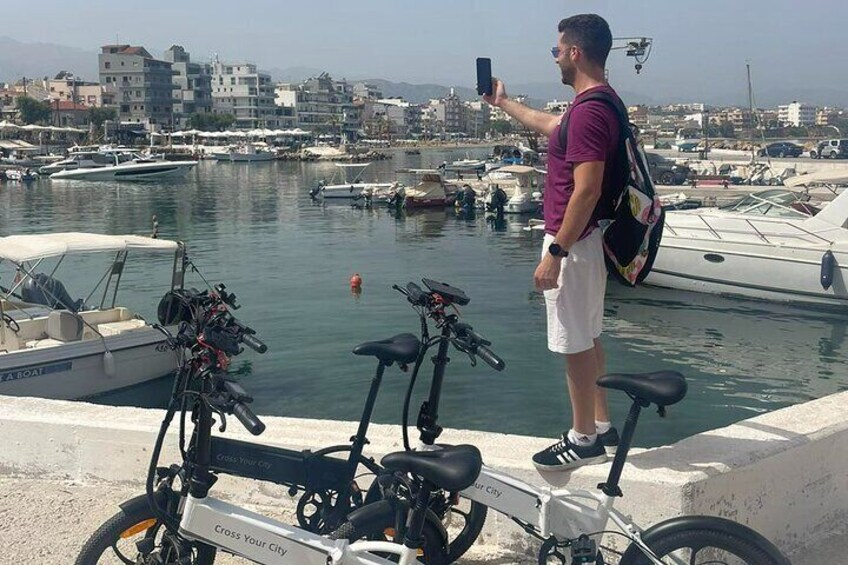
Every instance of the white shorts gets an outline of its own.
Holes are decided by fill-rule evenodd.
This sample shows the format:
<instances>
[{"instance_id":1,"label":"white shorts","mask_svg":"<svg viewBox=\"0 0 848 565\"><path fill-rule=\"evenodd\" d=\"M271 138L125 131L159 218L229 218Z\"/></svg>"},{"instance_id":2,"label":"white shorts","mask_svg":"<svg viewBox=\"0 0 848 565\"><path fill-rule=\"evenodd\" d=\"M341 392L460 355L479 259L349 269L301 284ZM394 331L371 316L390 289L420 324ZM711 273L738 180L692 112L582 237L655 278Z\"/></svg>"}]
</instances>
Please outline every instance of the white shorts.
<instances>
[{"instance_id":1,"label":"white shorts","mask_svg":"<svg viewBox=\"0 0 848 565\"><path fill-rule=\"evenodd\" d=\"M595 229L588 237L575 243L569 251L569 255L562 260L562 268L560 272L558 288L544 291L547 312L548 348L554 352L564 354L573 354L591 349L594 345L594 340L601 335L607 277L603 248L602 229ZM543 242L542 257L548 253L548 245L554 241L554 236L546 234Z\"/></svg>"}]
</instances>

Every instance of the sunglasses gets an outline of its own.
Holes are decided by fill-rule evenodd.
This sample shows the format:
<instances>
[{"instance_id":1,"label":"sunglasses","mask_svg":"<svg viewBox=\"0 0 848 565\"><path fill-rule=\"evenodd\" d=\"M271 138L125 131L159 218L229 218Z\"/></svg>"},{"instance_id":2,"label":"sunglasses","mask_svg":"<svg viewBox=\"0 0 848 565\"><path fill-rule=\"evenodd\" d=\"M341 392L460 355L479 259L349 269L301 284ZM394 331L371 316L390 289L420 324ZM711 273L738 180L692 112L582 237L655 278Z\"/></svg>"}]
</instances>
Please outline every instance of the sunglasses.
<instances>
[{"instance_id":1,"label":"sunglasses","mask_svg":"<svg viewBox=\"0 0 848 565\"><path fill-rule=\"evenodd\" d=\"M564 49L558 46L553 46L550 51L552 55L555 59L559 57L564 51ZM570 49L571 47L567 48Z\"/></svg>"}]
</instances>

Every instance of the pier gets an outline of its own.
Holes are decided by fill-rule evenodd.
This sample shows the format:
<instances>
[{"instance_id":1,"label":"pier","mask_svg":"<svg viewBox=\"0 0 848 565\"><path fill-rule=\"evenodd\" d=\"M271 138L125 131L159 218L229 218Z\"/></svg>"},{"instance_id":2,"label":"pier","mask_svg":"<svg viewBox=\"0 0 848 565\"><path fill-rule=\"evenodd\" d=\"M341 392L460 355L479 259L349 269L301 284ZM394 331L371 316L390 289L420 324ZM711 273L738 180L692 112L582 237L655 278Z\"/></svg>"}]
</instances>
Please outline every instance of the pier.
<instances>
[{"instance_id":1,"label":"pier","mask_svg":"<svg viewBox=\"0 0 848 565\"><path fill-rule=\"evenodd\" d=\"M752 527L770 539L797 565L840 561L848 547L846 527L848 520L848 421L843 417L848 391L750 418L723 428L706 431L671 445L633 452L624 471L619 509L645 527L683 513L725 516ZM0 563L66 563L72 561L85 539L128 498L142 493L148 458L162 414L159 410L110 407L74 402L2 397L0 415ZM544 482L529 462L531 454L548 443L550 439L462 430L445 430L444 441L478 445L487 464L538 485ZM534 563L539 544L508 520L490 511L483 534L462 563ZM352 422L266 417L268 428L260 441L299 449L344 442L357 425ZM224 476L215 488L221 497L292 523L294 502L283 487ZM554 487L592 488L605 478L609 463L546 477ZM398 426L373 425L367 454L375 457L402 448ZM686 406L669 409L668 425L686 418ZM251 439L238 425L230 426L227 436ZM174 452L166 450L162 461L174 459ZM644 419L658 417L646 411ZM172 450L175 441L165 441Z\"/></svg>"}]
</instances>

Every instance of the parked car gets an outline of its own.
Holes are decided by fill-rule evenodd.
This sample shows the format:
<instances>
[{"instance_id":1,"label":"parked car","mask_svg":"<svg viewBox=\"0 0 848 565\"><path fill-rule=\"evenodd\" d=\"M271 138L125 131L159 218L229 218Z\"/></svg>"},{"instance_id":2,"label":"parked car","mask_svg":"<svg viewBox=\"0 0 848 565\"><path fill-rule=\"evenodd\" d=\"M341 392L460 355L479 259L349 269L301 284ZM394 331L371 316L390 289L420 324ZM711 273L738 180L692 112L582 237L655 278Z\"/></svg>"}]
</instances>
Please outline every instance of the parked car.
<instances>
[{"instance_id":1,"label":"parked car","mask_svg":"<svg viewBox=\"0 0 848 565\"><path fill-rule=\"evenodd\" d=\"M833 159L840 158L848 158L848 139L831 139L822 141L817 144L816 148L810 151L810 157L814 159L821 158L829 158Z\"/></svg>"},{"instance_id":2,"label":"parked car","mask_svg":"<svg viewBox=\"0 0 848 565\"><path fill-rule=\"evenodd\" d=\"M761 157L767 155L771 157L800 157L803 153L803 146L789 142L775 142L767 145L759 150L758 153Z\"/></svg>"},{"instance_id":3,"label":"parked car","mask_svg":"<svg viewBox=\"0 0 848 565\"><path fill-rule=\"evenodd\" d=\"M671 160L654 153L646 152L646 156L650 174L656 184L665 185L682 185L687 181L690 170L688 166L684 165L680 165Z\"/></svg>"},{"instance_id":4,"label":"parked car","mask_svg":"<svg viewBox=\"0 0 848 565\"><path fill-rule=\"evenodd\" d=\"M699 142L695 141L686 141L677 143L677 150L680 152L697 152L697 147L698 149Z\"/></svg>"}]
</instances>

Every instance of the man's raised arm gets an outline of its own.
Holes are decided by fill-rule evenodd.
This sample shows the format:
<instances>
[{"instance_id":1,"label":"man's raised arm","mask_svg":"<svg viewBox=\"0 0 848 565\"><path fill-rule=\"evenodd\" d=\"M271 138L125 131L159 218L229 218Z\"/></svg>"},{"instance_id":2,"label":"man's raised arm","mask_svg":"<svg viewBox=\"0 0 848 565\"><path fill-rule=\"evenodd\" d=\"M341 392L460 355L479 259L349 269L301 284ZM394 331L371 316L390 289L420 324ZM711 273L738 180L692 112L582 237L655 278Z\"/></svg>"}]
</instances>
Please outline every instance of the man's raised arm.
<instances>
[{"instance_id":1,"label":"man's raised arm","mask_svg":"<svg viewBox=\"0 0 848 565\"><path fill-rule=\"evenodd\" d=\"M492 77L493 95L483 95L483 100L493 106L500 108L510 116L526 127L549 138L555 127L560 123L561 117L534 109L507 97L503 82Z\"/></svg>"}]
</instances>

